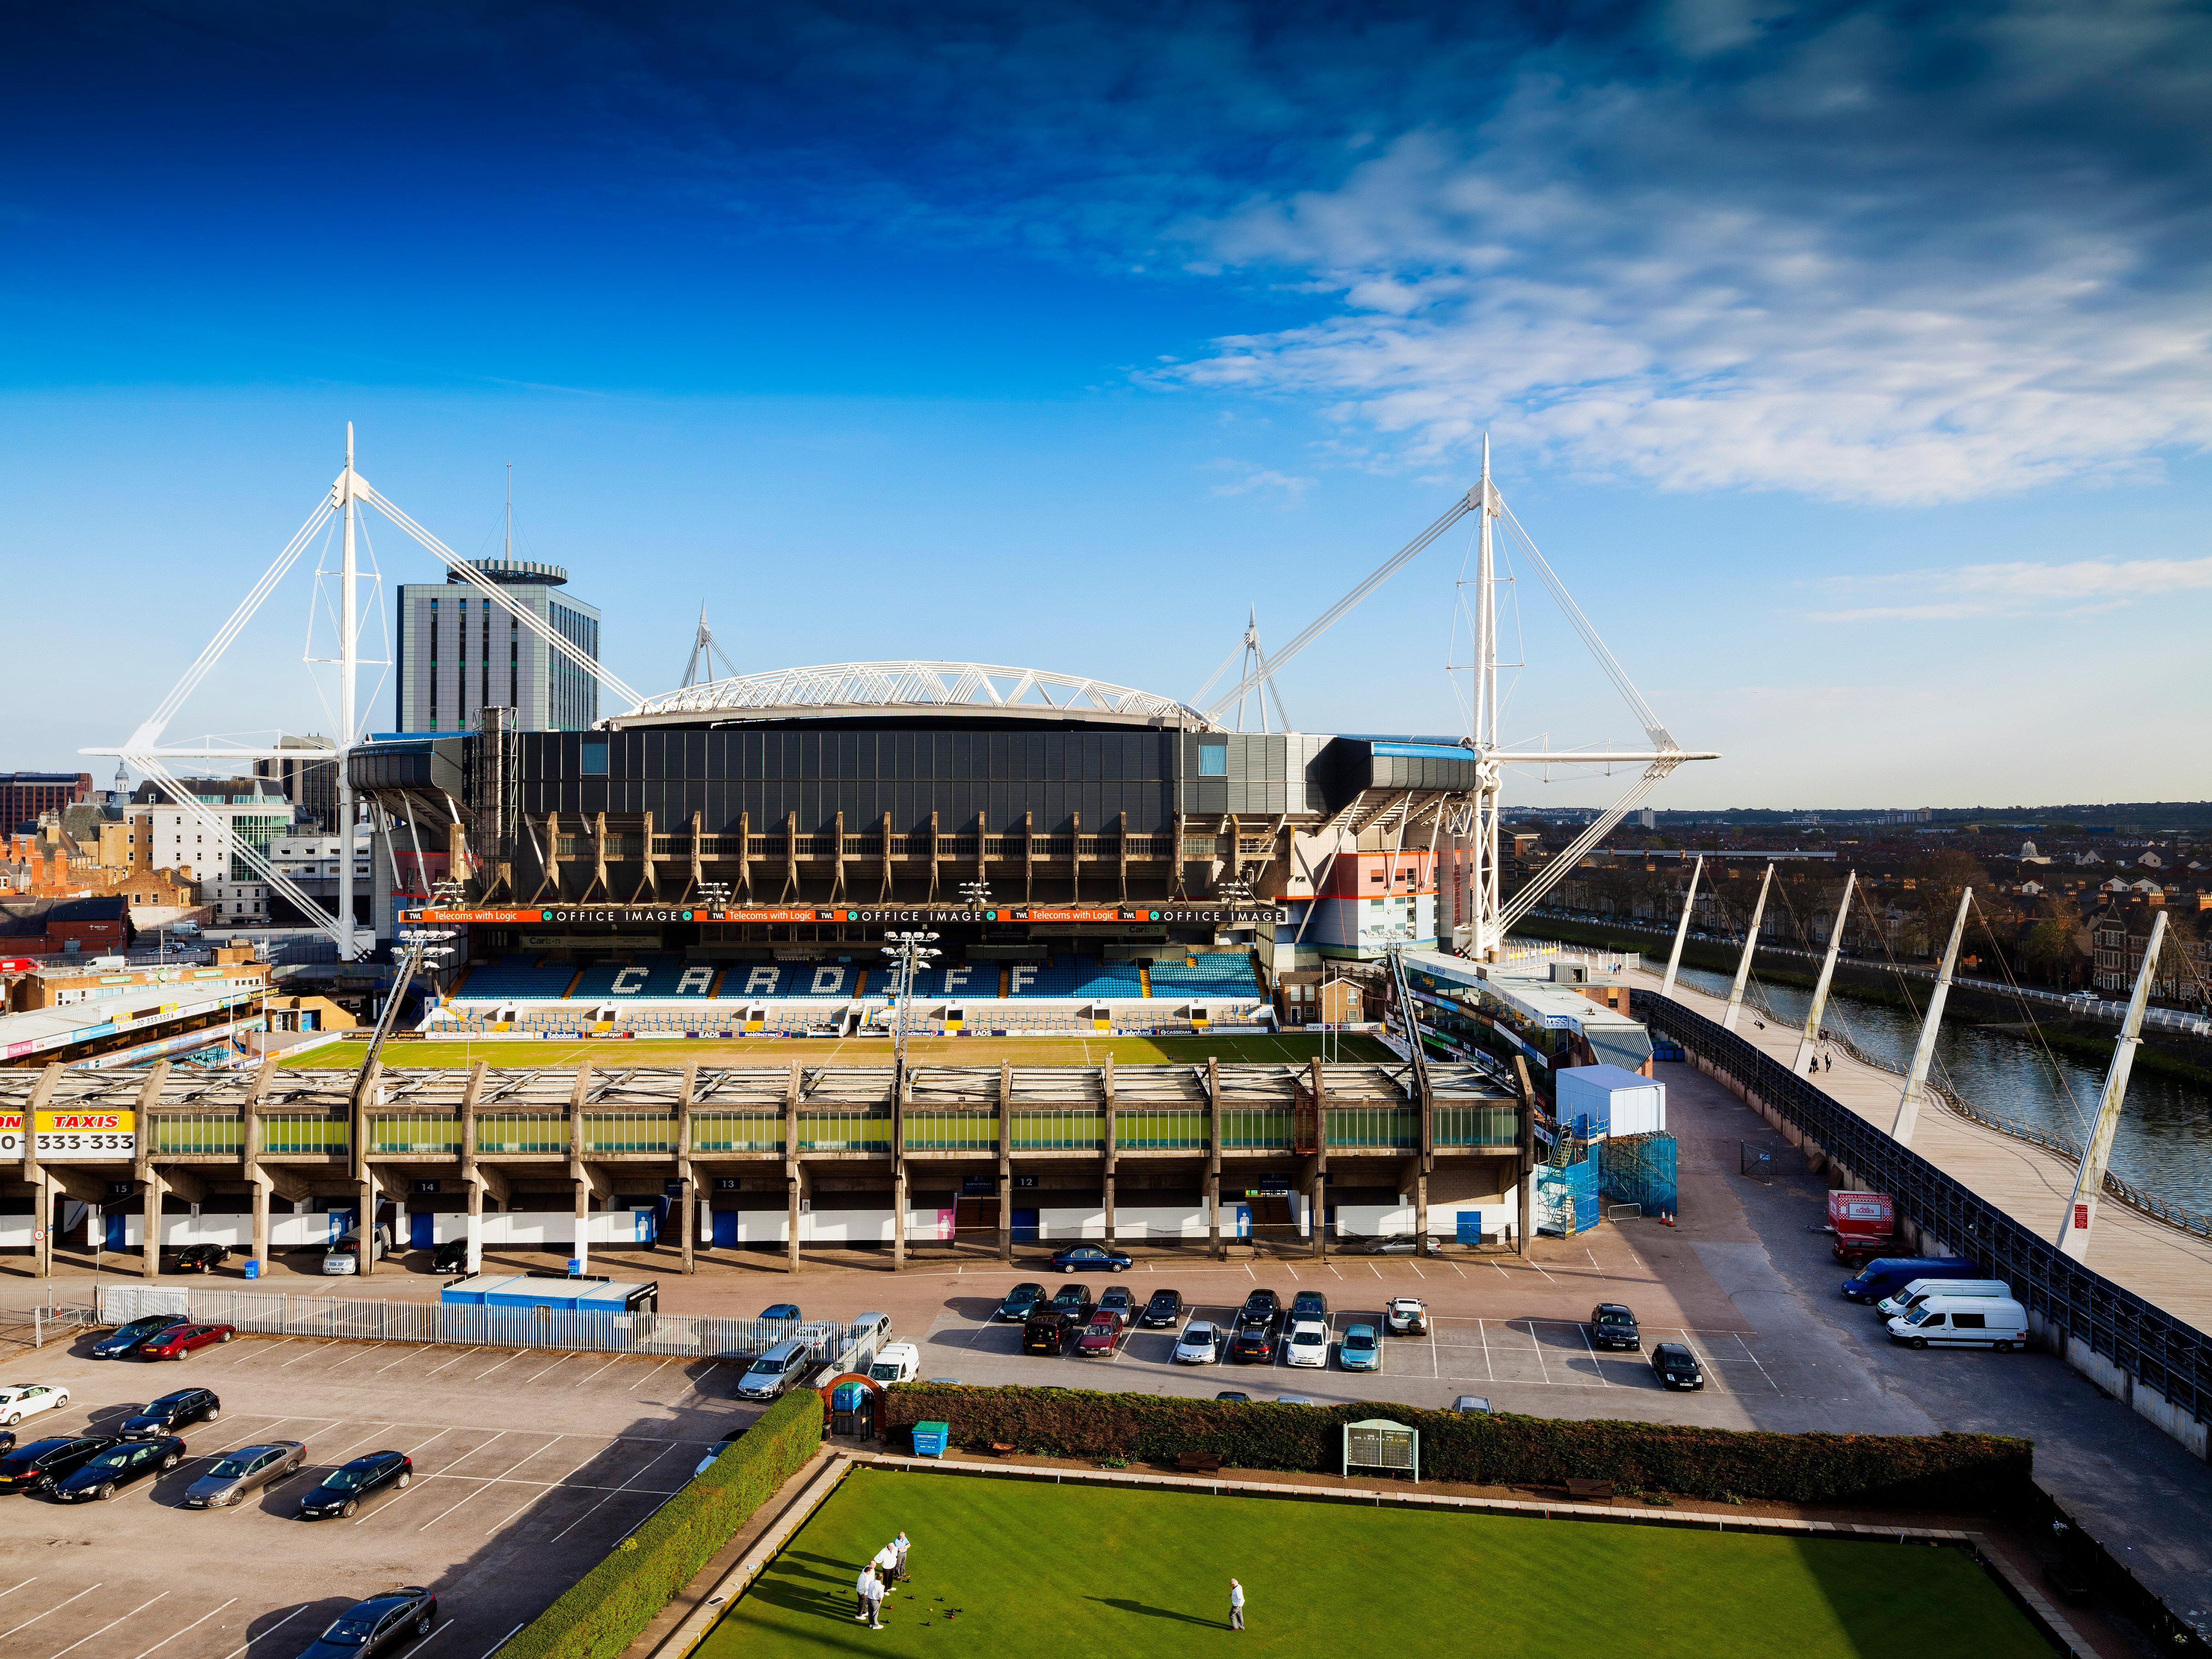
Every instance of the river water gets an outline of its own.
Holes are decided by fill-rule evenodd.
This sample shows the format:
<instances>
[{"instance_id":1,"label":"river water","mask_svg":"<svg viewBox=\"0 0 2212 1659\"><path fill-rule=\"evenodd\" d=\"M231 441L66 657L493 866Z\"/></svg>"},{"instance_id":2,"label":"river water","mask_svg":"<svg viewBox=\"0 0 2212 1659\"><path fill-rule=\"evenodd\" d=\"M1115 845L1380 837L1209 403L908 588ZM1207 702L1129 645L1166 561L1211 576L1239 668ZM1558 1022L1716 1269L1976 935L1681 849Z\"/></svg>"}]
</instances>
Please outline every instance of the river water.
<instances>
[{"instance_id":1,"label":"river water","mask_svg":"<svg viewBox=\"0 0 2212 1659\"><path fill-rule=\"evenodd\" d=\"M1955 1012L1947 1015L1937 1044L1933 1074L1978 1109L2086 1142L2103 1079L2106 1062L2066 1054L2047 1054L2032 1037L1962 1023ZM2212 1212L2212 1091L2176 1079L2149 1073L2139 1063L2131 1076L2111 1158L2113 1172L2172 1203ZM1917 1039L1918 1021L1903 1011L1832 990L1826 1022L1866 1052L1908 1066ZM1809 990L1760 983L1754 988L1774 1012L1791 1025L1801 1025L1811 1000ZM1680 981L1725 1000L1731 985L1726 975L1684 967ZM1931 987L1916 982L1911 994L1923 1001Z\"/></svg>"}]
</instances>

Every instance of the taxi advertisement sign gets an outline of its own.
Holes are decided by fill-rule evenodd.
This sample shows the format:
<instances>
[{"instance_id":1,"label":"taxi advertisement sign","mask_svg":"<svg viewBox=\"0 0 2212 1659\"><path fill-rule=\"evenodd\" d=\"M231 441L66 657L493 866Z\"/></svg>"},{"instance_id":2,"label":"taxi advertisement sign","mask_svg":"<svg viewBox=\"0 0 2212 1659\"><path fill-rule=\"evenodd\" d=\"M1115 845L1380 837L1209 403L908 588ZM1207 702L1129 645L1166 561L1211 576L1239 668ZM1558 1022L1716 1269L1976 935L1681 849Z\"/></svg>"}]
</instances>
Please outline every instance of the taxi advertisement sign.
<instances>
[{"instance_id":1,"label":"taxi advertisement sign","mask_svg":"<svg viewBox=\"0 0 2212 1659\"><path fill-rule=\"evenodd\" d=\"M134 1111L84 1111L60 1109L36 1112L36 1155L40 1158L63 1161L136 1159L136 1115ZM22 1153L23 1114L0 1112L0 1158L20 1158Z\"/></svg>"}]
</instances>

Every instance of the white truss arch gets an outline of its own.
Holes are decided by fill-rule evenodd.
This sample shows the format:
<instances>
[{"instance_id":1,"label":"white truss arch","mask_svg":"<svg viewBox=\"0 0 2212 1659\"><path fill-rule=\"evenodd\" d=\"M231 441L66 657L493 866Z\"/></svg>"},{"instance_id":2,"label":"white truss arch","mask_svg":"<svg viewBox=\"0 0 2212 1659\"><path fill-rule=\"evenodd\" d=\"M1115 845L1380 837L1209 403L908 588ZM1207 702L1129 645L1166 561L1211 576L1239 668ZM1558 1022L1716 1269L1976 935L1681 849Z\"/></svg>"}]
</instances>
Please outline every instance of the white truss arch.
<instances>
[{"instance_id":1,"label":"white truss arch","mask_svg":"<svg viewBox=\"0 0 2212 1659\"><path fill-rule=\"evenodd\" d=\"M635 710L604 722L616 727L720 718L752 720L867 713L893 716L946 710L1047 720L1074 718L1092 721L1202 730L1220 730L1214 721L1181 702L1093 678L1021 667L952 661L914 660L818 665L737 676L646 697Z\"/></svg>"}]
</instances>

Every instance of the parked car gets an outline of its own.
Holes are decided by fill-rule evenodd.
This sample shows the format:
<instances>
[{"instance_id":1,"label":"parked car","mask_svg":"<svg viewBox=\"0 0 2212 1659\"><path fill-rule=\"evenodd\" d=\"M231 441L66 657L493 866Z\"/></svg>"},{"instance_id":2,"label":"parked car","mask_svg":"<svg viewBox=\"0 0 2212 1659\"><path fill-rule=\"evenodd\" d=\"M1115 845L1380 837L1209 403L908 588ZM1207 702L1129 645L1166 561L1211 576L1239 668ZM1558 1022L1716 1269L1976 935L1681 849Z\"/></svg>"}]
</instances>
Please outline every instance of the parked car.
<instances>
[{"instance_id":1,"label":"parked car","mask_svg":"<svg viewBox=\"0 0 2212 1659\"><path fill-rule=\"evenodd\" d=\"M1153 1292L1139 1316L1139 1322L1148 1328L1174 1326L1184 1313L1184 1303L1180 1292L1173 1290L1163 1290Z\"/></svg>"},{"instance_id":2,"label":"parked car","mask_svg":"<svg viewBox=\"0 0 2212 1659\"><path fill-rule=\"evenodd\" d=\"M786 1321L796 1322L804 1320L804 1315L799 1304L787 1302L769 1305L757 1317L763 1321Z\"/></svg>"},{"instance_id":3,"label":"parked car","mask_svg":"<svg viewBox=\"0 0 2212 1659\"><path fill-rule=\"evenodd\" d=\"M1589 1321L1589 1339L1593 1347L1641 1349L1641 1335L1634 1314L1625 1304L1605 1303L1594 1307Z\"/></svg>"},{"instance_id":4,"label":"parked car","mask_svg":"<svg viewBox=\"0 0 2212 1659\"><path fill-rule=\"evenodd\" d=\"M432 1252L432 1268L435 1273L465 1273L468 1268L469 1248L465 1237L435 1245Z\"/></svg>"},{"instance_id":5,"label":"parked car","mask_svg":"<svg viewBox=\"0 0 2212 1659\"><path fill-rule=\"evenodd\" d=\"M13 1427L27 1417L67 1406L70 1398L67 1389L58 1385L31 1383L0 1384L0 1425Z\"/></svg>"},{"instance_id":6,"label":"parked car","mask_svg":"<svg viewBox=\"0 0 2212 1659\"><path fill-rule=\"evenodd\" d=\"M995 1320L1009 1322L1021 1322L1026 1321L1033 1311L1047 1300L1046 1291L1041 1283L1025 1282L1015 1285L1002 1301L994 1316Z\"/></svg>"},{"instance_id":7,"label":"parked car","mask_svg":"<svg viewBox=\"0 0 2212 1659\"><path fill-rule=\"evenodd\" d=\"M358 1456L331 1472L303 1498L299 1513L301 1518L351 1517L363 1501L382 1491L404 1489L412 1483L411 1457L402 1451L386 1449Z\"/></svg>"},{"instance_id":8,"label":"parked car","mask_svg":"<svg viewBox=\"0 0 2212 1659\"><path fill-rule=\"evenodd\" d=\"M1330 1351L1329 1326L1316 1320L1298 1320L1291 1324L1283 1345L1283 1359L1291 1366L1326 1368Z\"/></svg>"},{"instance_id":9,"label":"parked car","mask_svg":"<svg viewBox=\"0 0 2212 1659\"><path fill-rule=\"evenodd\" d=\"M190 1324L171 1328L149 1339L137 1351L137 1358L147 1360L185 1360L193 1352L207 1346L229 1343L234 1335L234 1328L228 1324Z\"/></svg>"},{"instance_id":10,"label":"parked car","mask_svg":"<svg viewBox=\"0 0 2212 1659\"><path fill-rule=\"evenodd\" d=\"M371 1659L371 1656L393 1651L410 1640L428 1636L436 1620L437 1601L426 1587L410 1586L363 1600L333 1621L301 1655L300 1659Z\"/></svg>"},{"instance_id":11,"label":"parked car","mask_svg":"<svg viewBox=\"0 0 2212 1659\"><path fill-rule=\"evenodd\" d=\"M1279 1295L1273 1290L1261 1288L1251 1291L1237 1314L1236 1322L1240 1328L1249 1326L1267 1326L1271 1333L1281 1316L1282 1306Z\"/></svg>"},{"instance_id":12,"label":"parked car","mask_svg":"<svg viewBox=\"0 0 2212 1659\"><path fill-rule=\"evenodd\" d=\"M153 1401L122 1423L119 1432L126 1439L139 1439L178 1433L184 1427L196 1422L215 1422L221 1415L221 1402L213 1390L204 1388L182 1389Z\"/></svg>"},{"instance_id":13,"label":"parked car","mask_svg":"<svg viewBox=\"0 0 2212 1659\"><path fill-rule=\"evenodd\" d=\"M1989 1346L1998 1352L2008 1352L2027 1342L2027 1322L2022 1304L2010 1298L1959 1297L1929 1296L1909 1315L1886 1322L1892 1339L1912 1347Z\"/></svg>"},{"instance_id":14,"label":"parked car","mask_svg":"<svg viewBox=\"0 0 2212 1659\"><path fill-rule=\"evenodd\" d=\"M1415 1297L1399 1297L1389 1300L1385 1308L1385 1325L1389 1334L1406 1335L1425 1334L1428 1328L1428 1313L1424 1301Z\"/></svg>"},{"instance_id":15,"label":"parked car","mask_svg":"<svg viewBox=\"0 0 2212 1659\"><path fill-rule=\"evenodd\" d=\"M889 1344L879 1351L872 1363L868 1373L871 1380L881 1384L909 1382L918 1375L921 1357L917 1347L909 1342Z\"/></svg>"},{"instance_id":16,"label":"parked car","mask_svg":"<svg viewBox=\"0 0 2212 1659\"><path fill-rule=\"evenodd\" d=\"M1412 1234L1381 1235L1346 1234L1331 1242L1328 1247L1334 1253L1365 1255L1433 1255L1441 1253L1441 1241L1432 1237L1418 1239Z\"/></svg>"},{"instance_id":17,"label":"parked car","mask_svg":"<svg viewBox=\"0 0 2212 1659\"><path fill-rule=\"evenodd\" d=\"M1078 1285L1065 1287L1053 1297L1048 1305L1051 1309L1066 1315L1079 1326L1089 1322L1093 1304L1093 1297L1088 1287Z\"/></svg>"},{"instance_id":18,"label":"parked car","mask_svg":"<svg viewBox=\"0 0 2212 1659\"><path fill-rule=\"evenodd\" d=\"M1319 1402L1313 1397L1302 1395L1284 1394L1276 1396L1274 1403L1305 1406L1316 1406Z\"/></svg>"},{"instance_id":19,"label":"parked car","mask_svg":"<svg viewBox=\"0 0 2212 1659\"><path fill-rule=\"evenodd\" d=\"M1172 1357L1175 1364L1208 1364L1217 1363L1220 1358L1221 1334L1218 1328L1207 1322L1193 1321L1185 1326L1176 1340Z\"/></svg>"},{"instance_id":20,"label":"parked car","mask_svg":"<svg viewBox=\"0 0 2212 1659\"><path fill-rule=\"evenodd\" d=\"M757 1358L739 1379L738 1394L742 1399L775 1401L805 1374L814 1363L807 1343L789 1339L778 1343Z\"/></svg>"},{"instance_id":21,"label":"parked car","mask_svg":"<svg viewBox=\"0 0 2212 1659\"><path fill-rule=\"evenodd\" d=\"M202 1243L181 1248L174 1253L173 1271L206 1273L222 1265L229 1252L228 1247L219 1243Z\"/></svg>"},{"instance_id":22,"label":"parked car","mask_svg":"<svg viewBox=\"0 0 2212 1659\"><path fill-rule=\"evenodd\" d=\"M127 1357L134 1353L141 1344L160 1332L190 1322L182 1315L152 1315L132 1320L118 1326L110 1334L96 1341L89 1350L89 1357L97 1359L112 1359Z\"/></svg>"},{"instance_id":23,"label":"parked car","mask_svg":"<svg viewBox=\"0 0 2212 1659\"><path fill-rule=\"evenodd\" d=\"M1316 1320L1327 1322L1329 1317L1328 1302L1325 1294L1316 1290L1302 1290L1294 1296L1288 1316L1293 1324L1300 1321Z\"/></svg>"},{"instance_id":24,"label":"parked car","mask_svg":"<svg viewBox=\"0 0 2212 1659\"><path fill-rule=\"evenodd\" d=\"M1083 1328L1084 1322L1067 1312L1048 1306L1036 1310L1024 1322L1023 1348L1025 1352L1060 1355L1064 1352L1074 1333Z\"/></svg>"},{"instance_id":25,"label":"parked car","mask_svg":"<svg viewBox=\"0 0 2212 1659\"><path fill-rule=\"evenodd\" d=\"M4 1452L15 1447L17 1443L17 1435L12 1431L0 1429L0 1452Z\"/></svg>"},{"instance_id":26,"label":"parked car","mask_svg":"<svg viewBox=\"0 0 2212 1659\"><path fill-rule=\"evenodd\" d=\"M1218 1393L1214 1398L1219 1402L1243 1403L1250 1403L1251 1398L1250 1394L1242 1391L1224 1390Z\"/></svg>"},{"instance_id":27,"label":"parked car","mask_svg":"<svg viewBox=\"0 0 2212 1659\"><path fill-rule=\"evenodd\" d=\"M184 1508L208 1509L236 1506L255 1492L299 1470L305 1464L305 1444L295 1441L274 1441L242 1447L227 1452L188 1486L183 1497Z\"/></svg>"},{"instance_id":28,"label":"parked car","mask_svg":"<svg viewBox=\"0 0 2212 1659\"><path fill-rule=\"evenodd\" d=\"M716 1443L714 1449L698 1462L694 1470L694 1479L705 1473L731 1444L741 1438L746 1431L744 1425L726 1431Z\"/></svg>"},{"instance_id":29,"label":"parked car","mask_svg":"<svg viewBox=\"0 0 2212 1659\"><path fill-rule=\"evenodd\" d=\"M52 1480L48 1489L58 1502L112 1499L122 1488L176 1467L186 1454L185 1442L173 1437L157 1437L143 1441L114 1441L66 1474Z\"/></svg>"},{"instance_id":30,"label":"parked car","mask_svg":"<svg viewBox=\"0 0 2212 1659\"><path fill-rule=\"evenodd\" d=\"M1226 1358L1237 1364L1269 1363L1275 1358L1276 1338L1275 1328L1272 1322L1267 1325L1240 1327L1231 1337L1226 1347Z\"/></svg>"},{"instance_id":31,"label":"parked car","mask_svg":"<svg viewBox=\"0 0 2212 1659\"><path fill-rule=\"evenodd\" d=\"M359 1256L362 1241L358 1229L348 1232L327 1246L322 1267L323 1273L337 1275L358 1274L360 1267ZM382 1231L380 1227L374 1243L373 1261L383 1261L388 1253Z\"/></svg>"},{"instance_id":32,"label":"parked car","mask_svg":"<svg viewBox=\"0 0 2212 1659\"><path fill-rule=\"evenodd\" d=\"M1127 1287L1116 1286L1109 1289L1099 1297L1095 1312L1097 1316L1111 1316L1119 1325L1127 1326L1134 1319L1135 1309L1133 1293Z\"/></svg>"},{"instance_id":33,"label":"parked car","mask_svg":"<svg viewBox=\"0 0 2212 1659\"><path fill-rule=\"evenodd\" d=\"M37 1440L15 1447L0 1459L0 1494L33 1492L48 1489L53 1481L76 1469L94 1456L119 1443L114 1436L66 1436Z\"/></svg>"},{"instance_id":34,"label":"parked car","mask_svg":"<svg viewBox=\"0 0 2212 1659\"><path fill-rule=\"evenodd\" d=\"M1095 1245L1078 1245L1062 1249L1053 1255L1051 1265L1057 1271L1066 1274L1085 1271L1124 1272L1133 1264L1133 1257Z\"/></svg>"},{"instance_id":35,"label":"parked car","mask_svg":"<svg viewBox=\"0 0 2212 1659\"><path fill-rule=\"evenodd\" d=\"M1380 1370L1382 1349L1376 1327L1365 1324L1354 1324L1346 1328L1339 1343L1338 1356L1340 1367L1348 1371L1370 1371Z\"/></svg>"},{"instance_id":36,"label":"parked car","mask_svg":"<svg viewBox=\"0 0 2212 1659\"><path fill-rule=\"evenodd\" d=\"M1702 1389L1704 1380L1699 1363L1692 1350L1684 1344L1663 1342L1655 1345L1650 1358L1650 1368L1664 1389Z\"/></svg>"},{"instance_id":37,"label":"parked car","mask_svg":"<svg viewBox=\"0 0 2212 1659\"><path fill-rule=\"evenodd\" d=\"M1493 1410L1487 1397L1468 1395L1455 1397L1451 1410L1461 1414L1489 1414Z\"/></svg>"},{"instance_id":38,"label":"parked car","mask_svg":"<svg viewBox=\"0 0 2212 1659\"><path fill-rule=\"evenodd\" d=\"M1110 1317L1095 1317L1079 1333L1075 1340L1073 1351L1079 1358L1113 1357L1120 1346L1124 1328L1120 1322Z\"/></svg>"},{"instance_id":39,"label":"parked car","mask_svg":"<svg viewBox=\"0 0 2212 1659\"><path fill-rule=\"evenodd\" d=\"M1959 1280L1931 1279L1916 1279L1875 1304L1877 1311L1884 1319L1907 1316L1931 1294L1948 1297L2012 1298L2012 1290L2007 1280Z\"/></svg>"}]
</instances>

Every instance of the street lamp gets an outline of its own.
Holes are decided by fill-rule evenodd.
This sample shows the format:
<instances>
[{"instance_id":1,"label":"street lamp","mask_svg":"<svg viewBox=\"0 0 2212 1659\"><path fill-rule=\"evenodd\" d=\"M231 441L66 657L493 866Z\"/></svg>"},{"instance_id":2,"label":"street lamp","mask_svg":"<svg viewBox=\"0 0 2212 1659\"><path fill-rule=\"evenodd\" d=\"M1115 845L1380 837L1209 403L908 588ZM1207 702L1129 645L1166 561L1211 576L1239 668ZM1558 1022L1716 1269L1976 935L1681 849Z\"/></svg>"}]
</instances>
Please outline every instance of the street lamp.
<instances>
[{"instance_id":1,"label":"street lamp","mask_svg":"<svg viewBox=\"0 0 2212 1659\"><path fill-rule=\"evenodd\" d=\"M894 1098L902 1095L906 1060L908 1017L915 975L927 962L941 954L929 945L940 936L934 932L886 932L883 952L896 962L898 981L894 1020L895 1062Z\"/></svg>"}]
</instances>

